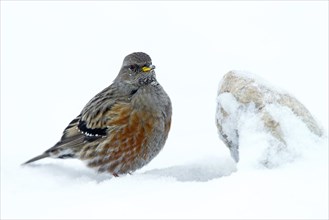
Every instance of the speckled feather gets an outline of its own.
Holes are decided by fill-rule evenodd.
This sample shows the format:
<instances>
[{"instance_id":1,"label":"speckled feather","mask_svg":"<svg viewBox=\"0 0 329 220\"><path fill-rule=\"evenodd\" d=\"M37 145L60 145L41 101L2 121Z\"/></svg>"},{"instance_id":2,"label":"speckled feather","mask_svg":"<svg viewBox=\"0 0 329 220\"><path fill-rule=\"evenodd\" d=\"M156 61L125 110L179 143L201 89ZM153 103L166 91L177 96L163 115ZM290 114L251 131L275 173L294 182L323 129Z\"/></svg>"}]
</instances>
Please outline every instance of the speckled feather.
<instances>
[{"instance_id":1,"label":"speckled feather","mask_svg":"<svg viewBox=\"0 0 329 220\"><path fill-rule=\"evenodd\" d=\"M150 57L146 53L137 52L129 55L125 58L119 74L111 85L102 91L89 101L78 116L68 125L64 131L61 139L57 144L40 155L26 162L30 163L46 157L61 158L77 158L85 161L88 166L96 169L100 172L109 172L116 176L120 174L130 173L142 167L152 160L162 149L168 136L170 128L172 111L171 102L168 96L156 79L153 65Z\"/></svg>"}]
</instances>

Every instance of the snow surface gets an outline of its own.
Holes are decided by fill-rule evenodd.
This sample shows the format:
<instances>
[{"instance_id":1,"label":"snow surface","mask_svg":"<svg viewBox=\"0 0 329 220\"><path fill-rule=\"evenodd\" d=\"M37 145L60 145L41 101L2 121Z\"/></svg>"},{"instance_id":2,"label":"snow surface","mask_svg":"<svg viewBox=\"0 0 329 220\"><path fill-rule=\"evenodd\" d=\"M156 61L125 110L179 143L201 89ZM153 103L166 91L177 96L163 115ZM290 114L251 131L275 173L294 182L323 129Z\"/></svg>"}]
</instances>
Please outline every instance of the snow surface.
<instances>
[{"instance_id":1,"label":"snow surface","mask_svg":"<svg viewBox=\"0 0 329 220\"><path fill-rule=\"evenodd\" d=\"M302 151L299 158L274 169L240 164L236 166L227 148L218 137L215 121L217 86L223 75L233 69L247 70L256 74L294 95L315 117L325 129L327 137L328 123L328 1L295 1L263 2L257 1L161 2L51 1L1 1L1 219L74 219L145 218L290 219L328 219L328 139L306 138L303 132L295 146ZM131 175L114 178L105 174L98 174L84 166L82 162L75 160L58 160L46 159L30 166L21 167L21 163L42 152L57 142L63 130L95 94L110 84L118 72L124 56L135 51L145 51L153 58L158 80L171 97L173 104L173 121L168 140L162 152L147 166ZM247 146L250 158L257 156L257 146L265 145L268 137L256 129L255 119L247 117L241 145ZM286 113L287 128L293 133L304 129Z\"/></svg>"}]
</instances>

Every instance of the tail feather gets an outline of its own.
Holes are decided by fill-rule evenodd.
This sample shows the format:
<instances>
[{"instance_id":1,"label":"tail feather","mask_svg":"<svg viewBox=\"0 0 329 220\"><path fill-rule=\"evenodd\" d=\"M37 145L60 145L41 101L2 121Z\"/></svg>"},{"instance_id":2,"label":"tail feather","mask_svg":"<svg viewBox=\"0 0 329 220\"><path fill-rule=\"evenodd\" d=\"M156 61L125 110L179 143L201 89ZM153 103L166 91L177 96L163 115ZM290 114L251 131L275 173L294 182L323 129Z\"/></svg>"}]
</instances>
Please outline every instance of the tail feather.
<instances>
[{"instance_id":1,"label":"tail feather","mask_svg":"<svg viewBox=\"0 0 329 220\"><path fill-rule=\"evenodd\" d=\"M50 156L48 153L44 153L40 155L33 158L22 164L23 165L25 165L41 159L46 158Z\"/></svg>"}]
</instances>

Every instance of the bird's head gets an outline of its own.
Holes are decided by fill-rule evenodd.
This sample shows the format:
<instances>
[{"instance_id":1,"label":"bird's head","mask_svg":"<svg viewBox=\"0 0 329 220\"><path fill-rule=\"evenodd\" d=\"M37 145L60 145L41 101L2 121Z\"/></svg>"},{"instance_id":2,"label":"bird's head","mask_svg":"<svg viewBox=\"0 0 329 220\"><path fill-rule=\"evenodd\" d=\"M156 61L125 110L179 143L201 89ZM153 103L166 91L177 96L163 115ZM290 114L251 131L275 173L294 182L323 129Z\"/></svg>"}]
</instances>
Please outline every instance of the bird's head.
<instances>
[{"instance_id":1,"label":"bird's head","mask_svg":"<svg viewBox=\"0 0 329 220\"><path fill-rule=\"evenodd\" d=\"M114 81L127 83L138 87L149 84L156 81L155 74L155 70L154 72L155 67L152 63L150 56L145 53L141 52L136 52L131 54L130 54L125 57L121 68L119 73L115 80Z\"/></svg>"}]
</instances>

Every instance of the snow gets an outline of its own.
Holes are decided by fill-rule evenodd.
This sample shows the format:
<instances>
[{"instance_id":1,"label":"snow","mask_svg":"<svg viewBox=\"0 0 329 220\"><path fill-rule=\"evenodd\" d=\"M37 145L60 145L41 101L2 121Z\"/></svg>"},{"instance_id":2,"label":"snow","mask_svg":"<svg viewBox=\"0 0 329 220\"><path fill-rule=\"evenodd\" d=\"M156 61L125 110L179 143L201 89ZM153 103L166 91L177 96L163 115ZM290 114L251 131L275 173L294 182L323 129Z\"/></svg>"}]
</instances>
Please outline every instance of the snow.
<instances>
[{"instance_id":1,"label":"snow","mask_svg":"<svg viewBox=\"0 0 329 220\"><path fill-rule=\"evenodd\" d=\"M161 2L63 1L1 1L1 219L74 219L147 218L285 219L328 219L328 8L328 1L292 1L266 2L254 1ZM80 161L44 159L30 166L19 166L23 162L43 152L57 142L63 130L93 96L108 85L116 76L125 55L137 51L144 51L152 57L158 80L170 96L173 104L173 121L168 140L162 152L150 164L130 175L114 178L106 174L98 174L87 168ZM283 88L304 104L325 130L325 138L314 137L306 130L304 124L292 116L290 111L281 111L274 104L267 109L284 122L283 127L287 132L294 158L277 157L287 161L276 168L269 169L249 162L261 157L259 148L266 148L270 138L262 129L256 115L246 115L240 122L243 132L240 143L244 159L236 165L224 143L218 137L215 122L217 87L224 74L235 69L255 73L268 81L271 85ZM229 111L235 111L236 103L229 97L225 97Z\"/></svg>"}]
</instances>

